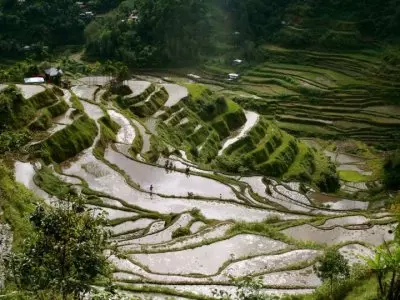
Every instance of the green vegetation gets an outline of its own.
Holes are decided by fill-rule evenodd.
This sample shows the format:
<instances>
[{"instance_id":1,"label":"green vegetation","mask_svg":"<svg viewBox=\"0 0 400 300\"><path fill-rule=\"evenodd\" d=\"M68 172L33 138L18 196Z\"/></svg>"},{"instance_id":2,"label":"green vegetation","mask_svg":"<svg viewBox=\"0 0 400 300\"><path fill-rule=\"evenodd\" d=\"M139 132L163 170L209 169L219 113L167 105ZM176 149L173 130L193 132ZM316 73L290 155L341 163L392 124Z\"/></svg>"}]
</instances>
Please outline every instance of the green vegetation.
<instances>
[{"instance_id":1,"label":"green vegetation","mask_svg":"<svg viewBox=\"0 0 400 300\"><path fill-rule=\"evenodd\" d=\"M162 87L160 90L156 91L152 94L149 97L149 98L143 101L138 103L131 106L130 109L134 114L140 117L147 117L152 115L163 106L168 99L168 94L166 90Z\"/></svg>"},{"instance_id":2,"label":"green vegetation","mask_svg":"<svg viewBox=\"0 0 400 300\"><path fill-rule=\"evenodd\" d=\"M0 3L0 21L3 25L3 29L0 35L0 51L5 55L12 57L30 54L40 57L46 56L54 47L62 45L82 43L85 24L90 20L90 16L83 14L86 10L82 10L78 4L73 0L62 1L57 0L50 3L44 0L27 1L22 3L18 1L10 0L2 0ZM120 2L115 0L97 0L93 1L81 1L88 6L88 11L103 12L116 6Z\"/></svg>"},{"instance_id":3,"label":"green vegetation","mask_svg":"<svg viewBox=\"0 0 400 300\"><path fill-rule=\"evenodd\" d=\"M396 189L400 188L400 150L397 150L390 155L385 163L384 168L384 182L387 188L392 189Z\"/></svg>"},{"instance_id":4,"label":"green vegetation","mask_svg":"<svg viewBox=\"0 0 400 300\"><path fill-rule=\"evenodd\" d=\"M195 91L195 95L171 108L166 109L162 117L164 126L158 126L157 129L160 136L165 139L171 144L181 149L185 149L187 154L191 156L196 161L206 164L210 164L212 160L218 153L221 141L243 125L246 120L244 113L240 106L233 102L231 99L214 94L209 90L200 85L191 85L189 89Z\"/></svg>"},{"instance_id":5,"label":"green vegetation","mask_svg":"<svg viewBox=\"0 0 400 300\"><path fill-rule=\"evenodd\" d=\"M244 222L237 223L229 230L229 234L248 233L253 233L260 234L264 235L273 239L279 240L291 243L287 236L280 232L279 228L276 226L274 226L274 223L279 223L281 219L277 218L272 219L267 219L263 222L248 223Z\"/></svg>"},{"instance_id":6,"label":"green vegetation","mask_svg":"<svg viewBox=\"0 0 400 300\"><path fill-rule=\"evenodd\" d=\"M5 222L9 224L13 232L13 245L15 249L20 248L23 244L24 239L27 238L31 230L31 226L29 222L29 215L34 211L36 203L41 203L41 200L30 191L26 189L23 185L19 184L14 181L13 174L11 170L7 168L2 164L0 164L0 206L2 213L0 216L0 222L4 223Z\"/></svg>"},{"instance_id":7,"label":"green vegetation","mask_svg":"<svg viewBox=\"0 0 400 300\"><path fill-rule=\"evenodd\" d=\"M365 266L356 264L352 268L348 277L344 279L338 280L333 282L332 290L329 281L324 282L313 294L300 299L309 300L322 300L329 299L340 300L344 299L349 300L356 300L361 299L370 300L377 299L377 287L376 280L372 276L371 271Z\"/></svg>"},{"instance_id":8,"label":"green vegetation","mask_svg":"<svg viewBox=\"0 0 400 300\"><path fill-rule=\"evenodd\" d=\"M64 113L68 110L68 106L65 101L59 98L59 93L57 88L48 88L26 100L23 96L21 90L14 85L10 85L0 92L0 114L1 118L0 125L0 153L13 152L17 150L22 150L22 147L28 143L32 138L34 133L49 129L53 124L52 119Z\"/></svg>"},{"instance_id":9,"label":"green vegetation","mask_svg":"<svg viewBox=\"0 0 400 300\"><path fill-rule=\"evenodd\" d=\"M70 125L52 135L47 139L37 145L32 146L34 155L41 157L47 162L54 161L59 163L71 158L92 145L97 134L97 127L94 121L86 115L82 115Z\"/></svg>"},{"instance_id":10,"label":"green vegetation","mask_svg":"<svg viewBox=\"0 0 400 300\"><path fill-rule=\"evenodd\" d=\"M24 129L16 131L17 130L10 130L0 133L0 154L4 154L4 153L16 151L21 149L21 147L28 143L30 139L29 135L29 131L25 129Z\"/></svg>"},{"instance_id":11,"label":"green vegetation","mask_svg":"<svg viewBox=\"0 0 400 300\"><path fill-rule=\"evenodd\" d=\"M137 1L123 1L118 8L100 18L96 18L85 30L87 56L99 58L121 60L131 66L156 65L165 65L172 62L181 64L198 60L202 54L210 47L209 36L202 33L210 31L208 1L198 1L178 2L171 0L160 0L150 1L141 0ZM115 36L120 37L115 40Z\"/></svg>"},{"instance_id":12,"label":"green vegetation","mask_svg":"<svg viewBox=\"0 0 400 300\"><path fill-rule=\"evenodd\" d=\"M400 264L400 248L397 243L391 250L389 245L382 246L376 250L375 257L367 259L368 266L369 266L376 276L378 282L379 290L379 296L383 298L388 300L397 299L400 297L400 280L398 271Z\"/></svg>"},{"instance_id":13,"label":"green vegetation","mask_svg":"<svg viewBox=\"0 0 400 300\"><path fill-rule=\"evenodd\" d=\"M189 235L191 234L190 229L186 227L181 227L177 229L172 233L172 237L173 239Z\"/></svg>"},{"instance_id":14,"label":"green vegetation","mask_svg":"<svg viewBox=\"0 0 400 300\"><path fill-rule=\"evenodd\" d=\"M367 176L363 175L356 171L339 171L339 175L342 180L349 182L364 182L369 181L369 176Z\"/></svg>"},{"instance_id":15,"label":"green vegetation","mask_svg":"<svg viewBox=\"0 0 400 300\"><path fill-rule=\"evenodd\" d=\"M104 253L108 246L108 234L104 229L106 222L103 216L94 217L90 211L85 211L79 199L70 195L68 202L55 207L45 207L38 206L30 218L33 230L29 235L20 251L14 251L6 263L10 278L15 281L17 287L35 296L45 293L50 297L60 297L64 299L78 299L80 294L89 292L95 281L101 276L108 276L110 269Z\"/></svg>"},{"instance_id":16,"label":"green vegetation","mask_svg":"<svg viewBox=\"0 0 400 300\"><path fill-rule=\"evenodd\" d=\"M372 277L364 280L359 280L354 282L351 289L347 294L345 300L355 300L360 299L371 300L376 299L377 295L377 284L375 278ZM368 271L366 275L369 275Z\"/></svg>"},{"instance_id":17,"label":"green vegetation","mask_svg":"<svg viewBox=\"0 0 400 300\"><path fill-rule=\"evenodd\" d=\"M116 90L115 89L114 87L111 87L110 92L117 95L117 100L120 106L124 108L126 108L132 105L134 105L138 103L147 99L155 90L155 85L151 84L144 92L138 95L131 97L128 95L132 93L132 91L128 86L124 85L123 85Z\"/></svg>"},{"instance_id":18,"label":"green vegetation","mask_svg":"<svg viewBox=\"0 0 400 300\"><path fill-rule=\"evenodd\" d=\"M97 157L104 157L104 152L109 143L117 141L116 140L116 134L119 130L120 126L112 120L108 115L105 116L99 119L100 127L100 138L95 148L94 153Z\"/></svg>"},{"instance_id":19,"label":"green vegetation","mask_svg":"<svg viewBox=\"0 0 400 300\"><path fill-rule=\"evenodd\" d=\"M262 98L256 99L249 97L238 96L233 99L244 107L276 118L280 127L295 135L337 139L350 138L363 141L384 150L397 147L395 140L399 139L397 128L399 124L399 115L396 109L390 112L381 108L387 105L394 105L398 89L394 83L397 79L398 66L390 59L384 59L379 52L373 52L361 57L355 57L352 52L347 52L336 54L330 52L308 51L299 51L287 48L280 48L269 45L264 45L263 50L267 58L256 65L247 67L238 88ZM276 86L288 91L278 92ZM380 67L391 71L380 71Z\"/></svg>"},{"instance_id":20,"label":"green vegetation","mask_svg":"<svg viewBox=\"0 0 400 300\"><path fill-rule=\"evenodd\" d=\"M212 92L203 85L197 84L187 84L190 94L188 99L171 108L165 110L161 118L166 126L158 126L157 130L159 135L170 143L180 149L185 149L187 154L194 160L208 168L218 169L232 173L249 174L259 174L303 181L317 185L324 191L333 192L339 188L339 178L334 167L322 153L311 149L305 144L299 141L292 136L278 128L275 123L264 117L260 117L256 124L251 128L245 136L236 141L224 150L222 155L219 151L223 140L229 137L246 122L244 113L240 106L227 97L221 96L217 92Z\"/></svg>"},{"instance_id":21,"label":"green vegetation","mask_svg":"<svg viewBox=\"0 0 400 300\"><path fill-rule=\"evenodd\" d=\"M36 172L34 179L35 183L42 189L49 194L55 196L60 199L64 199L67 194L68 194L70 190L67 184L65 184L62 180L57 177L51 169L47 167L44 167Z\"/></svg>"},{"instance_id":22,"label":"green vegetation","mask_svg":"<svg viewBox=\"0 0 400 300\"><path fill-rule=\"evenodd\" d=\"M396 33L399 29L399 24L396 20L397 16L395 12L397 1L388 1L383 8L377 0L368 0L363 3L345 0L333 1L311 0L306 1L288 0L282 1L276 0L266 3L261 0L233 0L226 3L226 8L232 12L232 18L238 20L236 24L237 28L249 40L269 40L296 47L317 46L331 48L358 48L370 45L371 41L378 39L382 40L396 38ZM383 19L388 22L379 22ZM244 14L247 18L241 18Z\"/></svg>"},{"instance_id":23,"label":"green vegetation","mask_svg":"<svg viewBox=\"0 0 400 300\"><path fill-rule=\"evenodd\" d=\"M350 269L349 268L348 263L337 249L328 249L321 258L320 257L317 263L314 267L314 269L318 277L323 281L329 280L331 295L333 295L333 285L336 281L349 276Z\"/></svg>"},{"instance_id":24,"label":"green vegetation","mask_svg":"<svg viewBox=\"0 0 400 300\"><path fill-rule=\"evenodd\" d=\"M57 97L52 90L46 89L45 91L35 95L29 99L24 99L20 89L13 85L10 85L0 92L0 133L5 130L10 129L19 129L29 124L36 116L38 110L47 106L51 106L57 102ZM61 107L55 106L48 112L55 115L64 109Z\"/></svg>"},{"instance_id":25,"label":"green vegetation","mask_svg":"<svg viewBox=\"0 0 400 300\"><path fill-rule=\"evenodd\" d=\"M0 104L0 222L10 224L13 232L13 254L8 262L10 281L6 282L5 299L79 299L94 286L104 288L103 294L87 296L99 300L117 298L114 287L106 287L110 270L103 251L112 248L104 225L112 229L116 248L127 250L120 258L131 260L138 268L119 271L118 286L142 294L151 293L207 300L211 298L183 291L185 285L198 283L184 281L184 276L204 279L203 285L234 285L238 287L237 295L221 292L213 296L220 299L263 300L272 298L261 291L265 289L313 289L315 274L324 282L312 295L287 297L282 299L399 299L399 237L380 248L366 266L353 266L350 270L337 243L332 250L323 244L292 239L282 232L289 227L308 224L317 230L333 215L369 219L363 224L349 224L324 228L326 234L337 229L360 230L387 225L389 236L396 221L393 215L377 215L381 205L398 211L400 180L399 128L400 62L398 0L360 2L347 0L206 0L202 1L154 0L94 0L88 1L0 0L0 54L0 83ZM269 276L282 271L299 272L283 284L263 283L266 278L257 279L247 276L231 282L215 281L195 268L188 274L175 274L169 282L158 279L172 274L151 270L136 254L178 251L218 243L243 234L262 236L288 243L287 249L253 255L279 255L292 250L315 249L327 251L312 261L299 259L283 268L261 268L255 273ZM206 179L218 180L236 199L227 200L222 188L206 199L188 189L184 197L166 198L157 195L159 180L152 181L150 194L136 182L138 176L151 179L152 174L127 174L103 157L108 146L154 166L164 159L168 175L185 170L191 187ZM62 98L63 91L49 84L27 87L19 85L26 77L39 76L50 66L62 67L65 80L55 82L65 87L84 83L82 77L91 75L112 77L110 82L95 89L104 117L88 116L78 96L71 94L73 113L69 125L54 124L70 108ZM43 166L35 171L34 182L39 188L61 200L60 207L34 207L43 202L14 181L11 167L15 161L29 161ZM190 223L172 232L172 237L157 243L136 243L136 239L149 235L149 223L164 220L166 229L195 204ZM136 133L132 145L114 145L120 127L107 113L108 108L117 110L128 118ZM334 206L321 203L335 199L368 200L371 210L363 212L334 212ZM164 106L170 96L158 80L187 86L189 95L171 107ZM98 160L84 165L79 172L62 164L89 148ZM264 210L288 215L283 218L273 217L261 222L239 222L241 211L252 214L258 219ZM250 253L243 257L233 252L218 268L218 274L231 271L230 264L255 258ZM152 81L140 95L128 79ZM243 134L247 111L258 113L256 122ZM108 209L110 218L107 224L103 218L83 205ZM192 236L190 229L197 220L207 225ZM102 163L120 174L100 174ZM25 100L31 88L45 89ZM241 136L224 149L225 142L237 136ZM240 74L236 80L228 80L229 73ZM207 216L214 213L216 221L201 215L201 209ZM74 175L59 176L54 171L70 173ZM132 127L120 132L130 136ZM78 189L85 197L76 199ZM360 245L373 248L361 239ZM90 186L94 180L99 186Z\"/></svg>"}]
</instances>

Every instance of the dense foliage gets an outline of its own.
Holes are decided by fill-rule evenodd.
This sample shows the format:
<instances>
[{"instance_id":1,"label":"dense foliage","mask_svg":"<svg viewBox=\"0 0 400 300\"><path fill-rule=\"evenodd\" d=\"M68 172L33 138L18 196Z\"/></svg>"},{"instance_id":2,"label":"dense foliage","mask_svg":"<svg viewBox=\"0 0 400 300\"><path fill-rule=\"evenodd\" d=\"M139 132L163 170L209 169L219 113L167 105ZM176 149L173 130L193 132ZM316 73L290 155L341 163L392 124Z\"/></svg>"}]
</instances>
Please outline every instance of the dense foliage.
<instances>
[{"instance_id":1,"label":"dense foliage","mask_svg":"<svg viewBox=\"0 0 400 300\"><path fill-rule=\"evenodd\" d=\"M179 63L186 63L199 58L209 46L208 42L210 29L207 14L207 1L197 1L157 0L153 1L139 0L137 1L125 1L114 11L101 18L98 18L87 27L85 32L87 43L87 53L92 56L116 59L124 61L132 66L155 65L164 65L172 61Z\"/></svg>"},{"instance_id":2,"label":"dense foliage","mask_svg":"<svg viewBox=\"0 0 400 300\"><path fill-rule=\"evenodd\" d=\"M383 6L381 1L373 0L360 1L342 0L332 0L328 1L316 0L273 0L269 1L257 0L231 0L226 2L226 8L231 11L233 17L237 21L237 30L250 39L273 41L294 46L315 46L349 48L356 48L369 45L376 40L397 38L397 33L400 29L400 21L398 7L400 3L396 0L386 1Z\"/></svg>"},{"instance_id":3,"label":"dense foliage","mask_svg":"<svg viewBox=\"0 0 400 300\"><path fill-rule=\"evenodd\" d=\"M58 45L81 44L86 40L87 54L96 58L122 60L133 66L164 65L171 62L175 64L185 64L199 60L203 56L215 53L215 49L226 50L221 45L225 43L238 47L254 56L255 42L270 41L293 46L315 46L332 48L356 48L373 45L377 41L395 39L400 28L400 14L398 10L398 0L390 0L383 5L377 0L354 1L346 0L332 0L328 1L316 0L220 0L216 1L206 0L197 1L159 0L148 1L144 0L94 0L77 2L73 0L56 1L32 0L27 1L9 0L0 0L0 51L10 55L31 53L44 54Z\"/></svg>"},{"instance_id":4,"label":"dense foliage","mask_svg":"<svg viewBox=\"0 0 400 300\"><path fill-rule=\"evenodd\" d=\"M78 300L80 294L90 291L91 286L100 275L107 275L109 270L107 260L103 253L108 244L108 234L103 228L106 219L102 216L94 217L93 213L84 209L71 195L70 201L57 207L45 208L39 206L30 218L34 229L24 244L20 252L15 252L10 256L7 267L11 277L20 289L35 293L49 292L55 295L61 295L63 300L70 296Z\"/></svg>"},{"instance_id":5,"label":"dense foliage","mask_svg":"<svg viewBox=\"0 0 400 300\"><path fill-rule=\"evenodd\" d=\"M392 189L399 189L400 187L400 150L398 150L394 152L388 157L384 166L384 182L387 188Z\"/></svg>"},{"instance_id":6,"label":"dense foliage","mask_svg":"<svg viewBox=\"0 0 400 300\"><path fill-rule=\"evenodd\" d=\"M323 281L329 281L332 292L333 286L333 282L340 279L348 277L350 272L350 269L347 261L337 249L327 249L323 256L319 258L318 263L313 267L318 277Z\"/></svg>"},{"instance_id":7,"label":"dense foliage","mask_svg":"<svg viewBox=\"0 0 400 300\"><path fill-rule=\"evenodd\" d=\"M390 247L387 245L378 248L374 257L372 258L368 258L367 261L368 265L375 274L378 282L379 290L379 295L382 299L391 300L400 299L400 277L399 273L400 265L400 248L397 243L394 247Z\"/></svg>"},{"instance_id":8,"label":"dense foliage","mask_svg":"<svg viewBox=\"0 0 400 300\"><path fill-rule=\"evenodd\" d=\"M47 51L51 47L68 44L75 44L83 42L83 32L85 25L90 19L91 15L87 15L84 13L98 10L100 12L108 10L116 6L121 1L117 0L110 1L106 0L82 1L85 4L81 7L73 0L55 0L51 1L41 0L28 0L24 1L12 0L0 0L0 52L11 55L20 54L24 52L40 52Z\"/></svg>"}]
</instances>

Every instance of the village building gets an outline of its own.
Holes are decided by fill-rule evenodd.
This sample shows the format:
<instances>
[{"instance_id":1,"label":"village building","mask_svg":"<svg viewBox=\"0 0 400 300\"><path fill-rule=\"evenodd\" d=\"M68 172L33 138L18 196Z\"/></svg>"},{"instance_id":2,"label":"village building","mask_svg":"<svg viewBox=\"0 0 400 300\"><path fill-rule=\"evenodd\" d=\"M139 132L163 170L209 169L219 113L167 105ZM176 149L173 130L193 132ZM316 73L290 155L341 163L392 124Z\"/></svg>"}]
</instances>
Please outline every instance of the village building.
<instances>
[{"instance_id":1,"label":"village building","mask_svg":"<svg viewBox=\"0 0 400 300\"><path fill-rule=\"evenodd\" d=\"M240 75L235 73L232 73L228 74L228 80L231 81L236 80L238 79Z\"/></svg>"},{"instance_id":2,"label":"village building","mask_svg":"<svg viewBox=\"0 0 400 300\"><path fill-rule=\"evenodd\" d=\"M27 84L40 84L45 82L44 78L42 77L31 77L27 78L24 78L24 83Z\"/></svg>"},{"instance_id":3,"label":"village building","mask_svg":"<svg viewBox=\"0 0 400 300\"><path fill-rule=\"evenodd\" d=\"M49 68L44 71L45 73L45 78L47 82L52 83L58 84L61 82L61 78L63 74L63 72L60 68L56 68L53 67Z\"/></svg>"}]
</instances>

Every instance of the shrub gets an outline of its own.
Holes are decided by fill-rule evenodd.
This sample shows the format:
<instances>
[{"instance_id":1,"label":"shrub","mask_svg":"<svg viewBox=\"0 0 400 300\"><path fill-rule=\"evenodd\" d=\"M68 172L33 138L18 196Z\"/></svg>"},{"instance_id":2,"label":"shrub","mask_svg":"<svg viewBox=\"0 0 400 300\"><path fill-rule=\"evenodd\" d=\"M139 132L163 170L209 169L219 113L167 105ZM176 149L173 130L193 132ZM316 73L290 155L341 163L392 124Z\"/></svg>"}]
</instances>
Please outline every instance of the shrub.
<instances>
[{"instance_id":1,"label":"shrub","mask_svg":"<svg viewBox=\"0 0 400 300\"><path fill-rule=\"evenodd\" d=\"M337 249L327 249L323 256L319 258L317 263L314 267L314 270L319 278L324 282L329 282L330 288L330 293L333 297L333 290L334 282L349 277L349 266L347 261Z\"/></svg>"},{"instance_id":2,"label":"shrub","mask_svg":"<svg viewBox=\"0 0 400 300\"><path fill-rule=\"evenodd\" d=\"M389 156L386 161L384 167L384 183L387 188L392 189L399 189L400 187L400 149L398 149Z\"/></svg>"},{"instance_id":3,"label":"shrub","mask_svg":"<svg viewBox=\"0 0 400 300\"><path fill-rule=\"evenodd\" d=\"M322 192L335 192L340 188L340 184L339 177L336 173L332 172L325 172L321 173L319 181L318 180L317 185Z\"/></svg>"},{"instance_id":4,"label":"shrub","mask_svg":"<svg viewBox=\"0 0 400 300\"><path fill-rule=\"evenodd\" d=\"M29 142L30 139L28 131L24 130L20 130L22 131L7 131L0 134L0 154L10 151L18 150L19 149L24 145Z\"/></svg>"},{"instance_id":5,"label":"shrub","mask_svg":"<svg viewBox=\"0 0 400 300\"><path fill-rule=\"evenodd\" d=\"M181 227L179 228L172 233L172 237L173 239L178 238L184 236L190 235L190 233L191 233L189 228L187 227Z\"/></svg>"}]
</instances>

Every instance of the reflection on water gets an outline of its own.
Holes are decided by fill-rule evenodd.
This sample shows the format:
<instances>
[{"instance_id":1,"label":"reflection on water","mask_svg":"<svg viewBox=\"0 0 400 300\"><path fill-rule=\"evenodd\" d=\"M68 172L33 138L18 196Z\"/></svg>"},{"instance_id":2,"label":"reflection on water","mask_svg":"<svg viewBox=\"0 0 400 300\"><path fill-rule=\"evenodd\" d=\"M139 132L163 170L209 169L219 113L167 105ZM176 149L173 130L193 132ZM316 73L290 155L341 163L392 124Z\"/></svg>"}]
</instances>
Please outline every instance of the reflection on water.
<instances>
[{"instance_id":1,"label":"reflection on water","mask_svg":"<svg viewBox=\"0 0 400 300\"><path fill-rule=\"evenodd\" d=\"M150 191L150 186L154 186L154 192L166 195L185 196L186 198L189 194L214 198L221 194L224 199L236 199L236 196L230 187L213 180L195 175L191 176L178 172L167 173L164 168L156 167L134 161L117 152L110 148L105 151L105 159L116 165L130 176L133 181L137 183L145 190Z\"/></svg>"},{"instance_id":2,"label":"reflection on water","mask_svg":"<svg viewBox=\"0 0 400 300\"><path fill-rule=\"evenodd\" d=\"M314 192L310 194L310 198L317 203L328 205L330 209L339 210L366 210L368 207L369 203L367 202L351 200L336 197L327 195L325 194Z\"/></svg>"}]
</instances>

